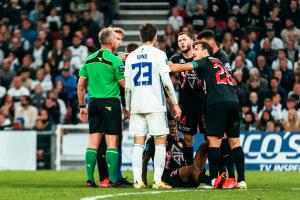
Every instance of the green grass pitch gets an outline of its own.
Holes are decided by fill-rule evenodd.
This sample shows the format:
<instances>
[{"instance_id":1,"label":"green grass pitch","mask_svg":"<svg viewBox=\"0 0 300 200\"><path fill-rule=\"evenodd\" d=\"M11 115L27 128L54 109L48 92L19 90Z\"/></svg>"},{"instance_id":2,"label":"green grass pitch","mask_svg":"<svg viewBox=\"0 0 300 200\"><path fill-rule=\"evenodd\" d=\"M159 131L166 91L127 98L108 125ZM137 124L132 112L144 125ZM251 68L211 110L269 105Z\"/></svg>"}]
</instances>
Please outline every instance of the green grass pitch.
<instances>
[{"instance_id":1,"label":"green grass pitch","mask_svg":"<svg viewBox=\"0 0 300 200\"><path fill-rule=\"evenodd\" d=\"M159 191L151 189L140 190L136 190L132 188L121 188L117 189L111 188L87 188L84 186L85 182L85 175L84 171L36 171L32 172L16 171L0 171L0 200L30 200L76 199L99 196L97 199L103 199L104 196L107 199L117 200L128 199L132 200L136 199L149 200L155 199L162 200L194 200L199 199L210 200L241 200L254 199L258 200L269 199L273 200L278 199L290 200L293 199L300 199L300 172L262 172L248 171L246 175L248 186L248 191L234 190L205 190L187 189L176 189L176 191ZM133 177L131 172L124 172L125 176ZM153 175L149 173L149 178ZM145 192L144 195L139 193Z\"/></svg>"}]
</instances>

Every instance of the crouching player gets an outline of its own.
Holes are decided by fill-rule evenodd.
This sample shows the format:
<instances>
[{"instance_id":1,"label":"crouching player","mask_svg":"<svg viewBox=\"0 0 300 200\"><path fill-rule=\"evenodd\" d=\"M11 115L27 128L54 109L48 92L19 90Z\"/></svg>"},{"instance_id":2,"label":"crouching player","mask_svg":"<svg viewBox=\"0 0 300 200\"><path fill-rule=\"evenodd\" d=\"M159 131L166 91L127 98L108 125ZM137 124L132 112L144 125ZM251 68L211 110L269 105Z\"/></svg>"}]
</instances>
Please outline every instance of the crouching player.
<instances>
[{"instance_id":1,"label":"crouching player","mask_svg":"<svg viewBox=\"0 0 300 200\"><path fill-rule=\"evenodd\" d=\"M206 156L200 149L208 147L201 145L197 152L195 158L194 156L193 164L189 165L186 164L187 162L184 156L184 139L178 139L177 134L176 122L173 120L169 120L169 126L170 134L168 135L166 147L166 159L165 166L162 177L162 181L174 187L196 187L203 183L202 188L211 188L210 184L211 180L209 176L205 174L205 164L206 158L202 159ZM155 138L151 137L147 141L145 149L143 153L143 162L142 177L143 181L147 186L147 165L150 159L154 159L155 150L154 139Z\"/></svg>"}]
</instances>

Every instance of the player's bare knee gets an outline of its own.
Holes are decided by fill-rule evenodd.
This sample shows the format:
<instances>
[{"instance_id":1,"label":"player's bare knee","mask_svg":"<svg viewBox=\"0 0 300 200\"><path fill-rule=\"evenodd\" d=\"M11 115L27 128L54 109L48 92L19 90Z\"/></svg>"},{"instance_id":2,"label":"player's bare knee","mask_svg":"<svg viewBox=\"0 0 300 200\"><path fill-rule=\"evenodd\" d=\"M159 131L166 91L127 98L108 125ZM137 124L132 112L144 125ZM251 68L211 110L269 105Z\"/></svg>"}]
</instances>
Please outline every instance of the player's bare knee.
<instances>
[{"instance_id":1,"label":"player's bare knee","mask_svg":"<svg viewBox=\"0 0 300 200\"><path fill-rule=\"evenodd\" d=\"M185 142L185 146L188 147L192 147L194 143L194 136L186 134L183 134L183 137Z\"/></svg>"},{"instance_id":2,"label":"player's bare knee","mask_svg":"<svg viewBox=\"0 0 300 200\"><path fill-rule=\"evenodd\" d=\"M105 135L106 145L107 143L107 148L117 148L118 146L119 139L118 135Z\"/></svg>"},{"instance_id":3,"label":"player's bare knee","mask_svg":"<svg viewBox=\"0 0 300 200\"><path fill-rule=\"evenodd\" d=\"M145 141L145 136L138 136L134 137L134 144L144 145Z\"/></svg>"},{"instance_id":4,"label":"player's bare knee","mask_svg":"<svg viewBox=\"0 0 300 200\"><path fill-rule=\"evenodd\" d=\"M99 133L92 133L94 134L89 134L88 144L88 148L98 149L99 145L100 145L101 137L102 135Z\"/></svg>"},{"instance_id":5,"label":"player's bare knee","mask_svg":"<svg viewBox=\"0 0 300 200\"><path fill-rule=\"evenodd\" d=\"M211 136L208 136L209 146L211 148L219 148L221 146L222 138L215 137Z\"/></svg>"},{"instance_id":6,"label":"player's bare knee","mask_svg":"<svg viewBox=\"0 0 300 200\"><path fill-rule=\"evenodd\" d=\"M228 138L229 144L231 149L233 149L240 146L240 139L238 138Z\"/></svg>"},{"instance_id":7,"label":"player's bare knee","mask_svg":"<svg viewBox=\"0 0 300 200\"><path fill-rule=\"evenodd\" d=\"M159 136L154 136L154 139L155 145L162 145L166 144L166 140L167 136L165 135L161 135Z\"/></svg>"}]
</instances>

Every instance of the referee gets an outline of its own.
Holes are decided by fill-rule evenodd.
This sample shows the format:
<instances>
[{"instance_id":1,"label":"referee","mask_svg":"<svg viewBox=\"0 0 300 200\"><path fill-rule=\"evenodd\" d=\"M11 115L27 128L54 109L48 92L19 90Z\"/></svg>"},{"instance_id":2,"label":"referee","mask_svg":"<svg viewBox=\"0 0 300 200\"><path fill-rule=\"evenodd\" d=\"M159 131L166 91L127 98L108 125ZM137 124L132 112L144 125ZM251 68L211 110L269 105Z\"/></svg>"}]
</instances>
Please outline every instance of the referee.
<instances>
[{"instance_id":1,"label":"referee","mask_svg":"<svg viewBox=\"0 0 300 200\"><path fill-rule=\"evenodd\" d=\"M118 144L119 138L122 134L121 119L120 92L119 85L124 86L124 65L120 58L119 58L112 53L115 41L116 34L112 28L105 28L98 34L99 41L101 45L101 49L89 56L79 71L78 93L80 112L80 120L84 123L89 122L89 132L88 147L86 150L85 158L87 177L87 181L86 185L89 187L96 187L95 181L93 176L97 157L97 150L104 134L107 145L106 158L111 186L118 186L117 181L118 151ZM87 110L85 101L86 85L89 89L89 105Z\"/></svg>"}]
</instances>

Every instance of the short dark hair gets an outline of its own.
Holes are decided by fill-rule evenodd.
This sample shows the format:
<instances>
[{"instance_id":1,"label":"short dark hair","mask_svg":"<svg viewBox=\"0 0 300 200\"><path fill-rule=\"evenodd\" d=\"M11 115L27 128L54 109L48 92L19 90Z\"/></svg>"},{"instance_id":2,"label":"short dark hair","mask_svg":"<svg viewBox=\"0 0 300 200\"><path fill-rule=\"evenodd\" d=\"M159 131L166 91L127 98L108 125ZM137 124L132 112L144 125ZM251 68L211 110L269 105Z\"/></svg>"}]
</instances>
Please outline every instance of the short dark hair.
<instances>
[{"instance_id":1,"label":"short dark hair","mask_svg":"<svg viewBox=\"0 0 300 200\"><path fill-rule=\"evenodd\" d=\"M211 30L205 30L201 31L197 37L198 40L200 40L204 38L205 39L211 39L215 40L215 35L213 31Z\"/></svg>"},{"instance_id":2,"label":"short dark hair","mask_svg":"<svg viewBox=\"0 0 300 200\"><path fill-rule=\"evenodd\" d=\"M154 38L157 33L157 29L154 25L150 23L146 23L146 24L140 26L140 38L142 42L149 42L153 41Z\"/></svg>"},{"instance_id":3,"label":"short dark hair","mask_svg":"<svg viewBox=\"0 0 300 200\"><path fill-rule=\"evenodd\" d=\"M182 35L187 35L189 38L194 40L194 35L190 33L186 32L180 32L179 34L178 32L178 37Z\"/></svg>"},{"instance_id":4,"label":"short dark hair","mask_svg":"<svg viewBox=\"0 0 300 200\"><path fill-rule=\"evenodd\" d=\"M275 81L279 82L279 78L274 76L273 77L272 76L270 80L277 80Z\"/></svg>"},{"instance_id":5,"label":"short dark hair","mask_svg":"<svg viewBox=\"0 0 300 200\"><path fill-rule=\"evenodd\" d=\"M212 48L208 43L199 41L198 39L197 42L196 40L193 44L193 47L195 47L195 46L200 44L202 48L202 49L206 49L208 51L209 55L213 55L213 49Z\"/></svg>"},{"instance_id":6,"label":"short dark hair","mask_svg":"<svg viewBox=\"0 0 300 200\"><path fill-rule=\"evenodd\" d=\"M130 53L137 49L139 47L138 44L131 42L133 43L130 43L126 46L125 50L126 48L126 53Z\"/></svg>"}]
</instances>

